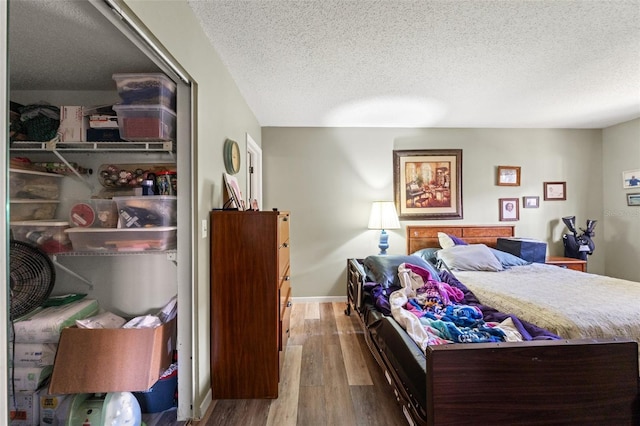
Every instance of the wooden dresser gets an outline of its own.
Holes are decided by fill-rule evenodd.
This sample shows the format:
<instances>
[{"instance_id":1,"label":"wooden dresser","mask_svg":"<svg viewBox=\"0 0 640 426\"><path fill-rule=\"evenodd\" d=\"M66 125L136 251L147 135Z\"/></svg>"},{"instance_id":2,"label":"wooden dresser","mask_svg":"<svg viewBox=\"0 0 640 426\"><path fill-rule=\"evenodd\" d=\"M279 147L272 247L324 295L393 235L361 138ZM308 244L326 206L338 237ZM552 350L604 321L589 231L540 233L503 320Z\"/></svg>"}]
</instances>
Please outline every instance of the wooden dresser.
<instances>
[{"instance_id":1,"label":"wooden dresser","mask_svg":"<svg viewBox=\"0 0 640 426\"><path fill-rule=\"evenodd\" d=\"M280 370L289 333L290 314L289 235L289 213L274 211L212 211L210 215L211 241L210 259L211 311L211 359L212 391L214 399L277 398Z\"/></svg>"},{"instance_id":2,"label":"wooden dresser","mask_svg":"<svg viewBox=\"0 0 640 426\"><path fill-rule=\"evenodd\" d=\"M584 260L573 258L555 256L547 257L545 263L565 268L583 272L587 272L587 262Z\"/></svg>"}]
</instances>

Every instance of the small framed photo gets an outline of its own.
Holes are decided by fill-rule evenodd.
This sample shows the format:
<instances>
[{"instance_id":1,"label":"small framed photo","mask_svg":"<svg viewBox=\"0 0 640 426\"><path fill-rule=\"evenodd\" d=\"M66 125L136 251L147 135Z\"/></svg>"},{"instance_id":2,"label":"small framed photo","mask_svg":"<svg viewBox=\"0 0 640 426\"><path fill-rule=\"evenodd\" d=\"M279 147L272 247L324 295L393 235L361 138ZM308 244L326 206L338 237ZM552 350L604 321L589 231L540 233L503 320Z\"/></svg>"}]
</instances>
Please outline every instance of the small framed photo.
<instances>
[{"instance_id":1,"label":"small framed photo","mask_svg":"<svg viewBox=\"0 0 640 426\"><path fill-rule=\"evenodd\" d=\"M627 194L627 205L630 206L640 206L640 193L631 193Z\"/></svg>"},{"instance_id":2,"label":"small framed photo","mask_svg":"<svg viewBox=\"0 0 640 426\"><path fill-rule=\"evenodd\" d=\"M519 203L517 198L499 198L499 221L515 221L519 220Z\"/></svg>"},{"instance_id":3,"label":"small framed photo","mask_svg":"<svg viewBox=\"0 0 640 426\"><path fill-rule=\"evenodd\" d=\"M544 200L566 200L566 182L544 182Z\"/></svg>"},{"instance_id":4,"label":"small framed photo","mask_svg":"<svg viewBox=\"0 0 640 426\"><path fill-rule=\"evenodd\" d=\"M521 167L515 166L498 166L497 171L497 186L520 186L520 175Z\"/></svg>"},{"instance_id":5,"label":"small framed photo","mask_svg":"<svg viewBox=\"0 0 640 426\"><path fill-rule=\"evenodd\" d=\"M631 170L623 172L623 188L625 189L636 188L640 188L640 170Z\"/></svg>"},{"instance_id":6,"label":"small framed photo","mask_svg":"<svg viewBox=\"0 0 640 426\"><path fill-rule=\"evenodd\" d=\"M539 208L539 196L523 196L523 208Z\"/></svg>"}]
</instances>

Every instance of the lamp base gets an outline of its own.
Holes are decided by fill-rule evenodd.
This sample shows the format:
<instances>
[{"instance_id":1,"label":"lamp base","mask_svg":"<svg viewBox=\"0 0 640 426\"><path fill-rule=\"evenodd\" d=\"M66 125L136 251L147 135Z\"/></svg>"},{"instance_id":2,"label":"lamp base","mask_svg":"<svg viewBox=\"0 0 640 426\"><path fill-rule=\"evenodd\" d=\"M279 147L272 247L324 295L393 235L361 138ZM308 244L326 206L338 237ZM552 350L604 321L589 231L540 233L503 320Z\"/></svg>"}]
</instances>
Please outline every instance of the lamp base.
<instances>
[{"instance_id":1,"label":"lamp base","mask_svg":"<svg viewBox=\"0 0 640 426\"><path fill-rule=\"evenodd\" d=\"M378 246L380 248L380 252L379 255L385 255L387 254L386 250L389 248L388 239L389 236L384 229L381 231L380 238L380 242Z\"/></svg>"}]
</instances>

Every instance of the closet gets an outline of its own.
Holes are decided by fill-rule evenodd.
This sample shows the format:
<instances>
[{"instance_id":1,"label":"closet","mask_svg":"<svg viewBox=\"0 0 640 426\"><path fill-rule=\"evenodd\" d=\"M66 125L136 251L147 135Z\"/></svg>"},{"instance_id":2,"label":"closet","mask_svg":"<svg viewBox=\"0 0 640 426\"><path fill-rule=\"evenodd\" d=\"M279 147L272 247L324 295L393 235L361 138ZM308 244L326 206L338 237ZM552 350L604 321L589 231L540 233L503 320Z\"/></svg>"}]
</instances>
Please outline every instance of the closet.
<instances>
[{"instance_id":1,"label":"closet","mask_svg":"<svg viewBox=\"0 0 640 426\"><path fill-rule=\"evenodd\" d=\"M67 221L70 207L80 200L86 200L104 190L99 178L99 172L106 165L170 165L177 171L177 248L166 251L107 253L59 253L51 256L56 268L56 283L52 294L85 293L99 302L101 308L125 317L154 313L177 294L178 320L176 343L178 364L178 420L191 419L193 362L192 343L192 291L193 281L192 257L194 232L191 217L193 172L191 168L191 87L164 62L102 1L10 1L7 18L9 55L7 76L9 100L24 105L43 102L58 106L67 105L90 106L117 104L119 99L112 73L163 73L176 83L176 136L174 142L142 143L84 143L77 141L66 143L33 143L29 141L7 144L9 158L26 157L35 162L54 162L74 164L94 172L79 176L71 174L62 178L56 220Z\"/></svg>"}]
</instances>

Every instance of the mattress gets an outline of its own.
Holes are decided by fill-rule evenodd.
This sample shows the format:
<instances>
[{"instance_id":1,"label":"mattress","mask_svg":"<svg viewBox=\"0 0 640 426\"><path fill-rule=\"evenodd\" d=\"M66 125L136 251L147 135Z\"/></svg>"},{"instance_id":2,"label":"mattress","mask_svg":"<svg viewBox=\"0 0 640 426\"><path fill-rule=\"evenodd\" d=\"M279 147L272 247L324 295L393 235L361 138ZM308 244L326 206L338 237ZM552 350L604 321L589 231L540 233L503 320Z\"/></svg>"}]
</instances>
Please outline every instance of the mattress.
<instances>
[{"instance_id":1,"label":"mattress","mask_svg":"<svg viewBox=\"0 0 640 426\"><path fill-rule=\"evenodd\" d=\"M574 339L581 338L599 338L622 337L640 342L640 283L599 275L581 272L549 265L535 263L530 265L513 267L502 272L454 271L455 276L471 290L483 304L490 305L501 311L514 314L524 320L532 322L553 332L564 338Z\"/></svg>"}]
</instances>

